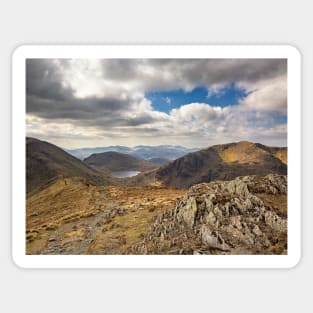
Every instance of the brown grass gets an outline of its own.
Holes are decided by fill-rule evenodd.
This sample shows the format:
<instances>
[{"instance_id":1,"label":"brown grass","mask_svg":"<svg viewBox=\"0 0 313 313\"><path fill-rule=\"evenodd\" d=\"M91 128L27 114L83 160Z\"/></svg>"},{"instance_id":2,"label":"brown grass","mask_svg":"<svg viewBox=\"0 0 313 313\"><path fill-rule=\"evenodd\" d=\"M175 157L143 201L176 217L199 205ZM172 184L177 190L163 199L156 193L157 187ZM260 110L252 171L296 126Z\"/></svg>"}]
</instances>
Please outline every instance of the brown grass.
<instances>
[{"instance_id":1,"label":"brown grass","mask_svg":"<svg viewBox=\"0 0 313 313\"><path fill-rule=\"evenodd\" d=\"M86 250L78 253L91 254L120 254L125 253L128 248L145 234L156 215L172 205L176 200L184 194L185 190L172 189L160 187L103 187L84 184L68 178L66 183L60 180L27 199L26 222L26 254L41 254L49 243L49 237L57 235L58 244L68 246L71 240L84 240L84 236L90 232L97 225L94 237ZM99 218L103 212L112 212L117 209L121 210L106 220Z\"/></svg>"},{"instance_id":2,"label":"brown grass","mask_svg":"<svg viewBox=\"0 0 313 313\"><path fill-rule=\"evenodd\" d=\"M273 207L277 213L279 215L285 218L287 218L287 195L283 195L277 194L278 195L268 194L260 194L260 193L255 195L262 199L265 205Z\"/></svg>"},{"instance_id":3,"label":"brown grass","mask_svg":"<svg viewBox=\"0 0 313 313\"><path fill-rule=\"evenodd\" d=\"M113 254L125 254L133 244L140 240L147 233L149 225L154 221L157 215L174 204L175 200L184 194L184 190L152 187L118 188L112 186L110 189L110 193L117 203L117 206L122 206L127 209L127 214L115 217L109 224L105 225L102 231L98 233L96 239L90 246L88 250L88 254L104 254L108 253Z\"/></svg>"}]
</instances>

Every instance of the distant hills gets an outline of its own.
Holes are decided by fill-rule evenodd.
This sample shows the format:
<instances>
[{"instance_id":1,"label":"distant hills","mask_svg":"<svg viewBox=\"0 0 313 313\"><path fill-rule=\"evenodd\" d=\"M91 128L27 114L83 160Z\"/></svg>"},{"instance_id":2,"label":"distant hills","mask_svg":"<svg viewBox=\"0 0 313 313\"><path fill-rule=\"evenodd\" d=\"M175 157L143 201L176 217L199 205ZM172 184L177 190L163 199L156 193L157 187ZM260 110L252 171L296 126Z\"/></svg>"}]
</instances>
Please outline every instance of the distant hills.
<instances>
[{"instance_id":1,"label":"distant hills","mask_svg":"<svg viewBox=\"0 0 313 313\"><path fill-rule=\"evenodd\" d=\"M82 160L88 157L93 154L98 153L113 151L130 155L144 159L148 160L154 158L160 158L164 159L173 160L183 156L188 153L193 152L198 150L198 148L188 148L181 146L164 145L154 146L147 146L141 145L132 148L124 146L112 146L91 148L87 148L75 149L67 150L67 152L76 157Z\"/></svg>"},{"instance_id":2,"label":"distant hills","mask_svg":"<svg viewBox=\"0 0 313 313\"><path fill-rule=\"evenodd\" d=\"M98 170L106 172L111 171L111 172L116 171L140 171L140 172L158 168L160 165L151 162L134 156L112 151L107 152L93 154L90 156L84 159L84 163Z\"/></svg>"},{"instance_id":3,"label":"distant hills","mask_svg":"<svg viewBox=\"0 0 313 313\"><path fill-rule=\"evenodd\" d=\"M208 182L216 180L231 180L239 176L254 175L266 175L272 173L287 175L287 148L271 147L251 142L243 141L240 142L213 146L196 152L190 153L169 163L164 165L154 172L155 180L162 182L162 185L180 188L187 188L197 183Z\"/></svg>"},{"instance_id":4,"label":"distant hills","mask_svg":"<svg viewBox=\"0 0 313 313\"><path fill-rule=\"evenodd\" d=\"M239 176L254 175L265 175L273 173L283 175L287 175L287 148L271 147L260 144L245 141L214 146L194 152L189 153L168 163L168 159L173 157L173 146L146 147L140 146L141 151L158 150L169 151L169 156L164 152L161 158L152 158L153 162L127 154L112 151L94 154L81 161L55 145L33 138L26 138L26 145L27 156L26 163L27 193L32 192L44 187L56 178L65 177L81 177L97 185L119 185L138 186L149 185L166 186L178 188L187 188L198 183L220 180L231 180ZM111 176L112 171L133 171L143 172L137 176L119 180ZM176 145L177 151L183 152L183 148ZM162 161L166 164L161 165Z\"/></svg>"},{"instance_id":5,"label":"distant hills","mask_svg":"<svg viewBox=\"0 0 313 313\"><path fill-rule=\"evenodd\" d=\"M113 179L107 175L104 174L97 171L91 167L77 159L60 148L50 143L33 138L26 138L26 185L27 193L30 193L42 188L56 179L62 177L79 177L84 178L95 184L101 185L114 184Z\"/></svg>"}]
</instances>

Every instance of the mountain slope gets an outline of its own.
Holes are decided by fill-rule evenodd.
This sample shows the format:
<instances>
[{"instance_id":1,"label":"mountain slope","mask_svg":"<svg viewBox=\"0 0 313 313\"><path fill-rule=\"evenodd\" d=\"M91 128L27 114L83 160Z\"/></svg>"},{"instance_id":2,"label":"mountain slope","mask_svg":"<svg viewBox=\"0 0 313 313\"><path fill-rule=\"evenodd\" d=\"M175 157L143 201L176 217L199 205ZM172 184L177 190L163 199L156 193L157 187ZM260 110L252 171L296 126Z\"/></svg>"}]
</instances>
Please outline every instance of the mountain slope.
<instances>
[{"instance_id":1,"label":"mountain slope","mask_svg":"<svg viewBox=\"0 0 313 313\"><path fill-rule=\"evenodd\" d=\"M144 171L154 169L158 167L159 165L133 156L117 152L111 151L110 152L106 152L94 154L83 160L85 161L83 162L94 168L101 171L128 171L132 170L137 171Z\"/></svg>"},{"instance_id":2,"label":"mountain slope","mask_svg":"<svg viewBox=\"0 0 313 313\"><path fill-rule=\"evenodd\" d=\"M33 138L26 138L26 177L27 193L33 192L46 186L50 182L60 177L82 177L96 184L110 184L113 180L109 177L101 173L90 167L58 147L50 143Z\"/></svg>"},{"instance_id":3,"label":"mountain slope","mask_svg":"<svg viewBox=\"0 0 313 313\"><path fill-rule=\"evenodd\" d=\"M155 177L165 185L180 188L187 188L196 183L209 182L215 180L230 180L239 176L252 175L264 175L274 173L285 175L287 174L287 165L276 155L288 149L280 148L270 147L245 141L221 145L216 145L187 155L161 167L156 173ZM282 154L281 158L287 162L286 154Z\"/></svg>"},{"instance_id":4,"label":"mountain slope","mask_svg":"<svg viewBox=\"0 0 313 313\"><path fill-rule=\"evenodd\" d=\"M287 164L288 163L287 158L287 147L270 147L260 144L256 144L258 147L269 152L279 159L280 160L285 164Z\"/></svg>"}]
</instances>

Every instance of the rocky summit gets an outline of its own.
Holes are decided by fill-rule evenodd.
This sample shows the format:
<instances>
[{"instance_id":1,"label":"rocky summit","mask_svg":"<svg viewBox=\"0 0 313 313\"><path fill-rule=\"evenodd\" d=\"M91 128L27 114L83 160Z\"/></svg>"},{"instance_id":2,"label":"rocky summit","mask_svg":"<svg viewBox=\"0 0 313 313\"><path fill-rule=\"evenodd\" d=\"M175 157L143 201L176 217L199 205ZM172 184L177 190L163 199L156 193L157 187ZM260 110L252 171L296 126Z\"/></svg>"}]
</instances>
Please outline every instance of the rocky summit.
<instances>
[{"instance_id":1,"label":"rocky summit","mask_svg":"<svg viewBox=\"0 0 313 313\"><path fill-rule=\"evenodd\" d=\"M132 246L132 253L137 254L287 254L287 179L286 175L270 174L265 176L242 176L230 181L216 181L208 183L203 183L192 186L187 192L173 207L162 212L156 219L140 242Z\"/></svg>"}]
</instances>

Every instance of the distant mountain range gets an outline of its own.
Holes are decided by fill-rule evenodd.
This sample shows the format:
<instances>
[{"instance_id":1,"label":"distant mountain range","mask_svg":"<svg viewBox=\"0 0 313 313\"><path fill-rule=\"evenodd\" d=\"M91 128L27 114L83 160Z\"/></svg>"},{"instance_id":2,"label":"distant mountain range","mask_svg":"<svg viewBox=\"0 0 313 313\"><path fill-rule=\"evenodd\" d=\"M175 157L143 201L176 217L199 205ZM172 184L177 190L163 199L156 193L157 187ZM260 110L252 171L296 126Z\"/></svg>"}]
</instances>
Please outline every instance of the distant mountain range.
<instances>
[{"instance_id":1,"label":"distant mountain range","mask_svg":"<svg viewBox=\"0 0 313 313\"><path fill-rule=\"evenodd\" d=\"M88 157L93 154L98 153L113 151L130 155L144 159L148 160L154 158L160 158L169 160L173 160L183 156L188 153L193 152L199 150L199 148L188 148L181 146L164 145L154 146L148 146L140 145L135 147L119 146L113 146L101 147L89 148L71 149L66 151L77 158L82 160Z\"/></svg>"}]
</instances>

